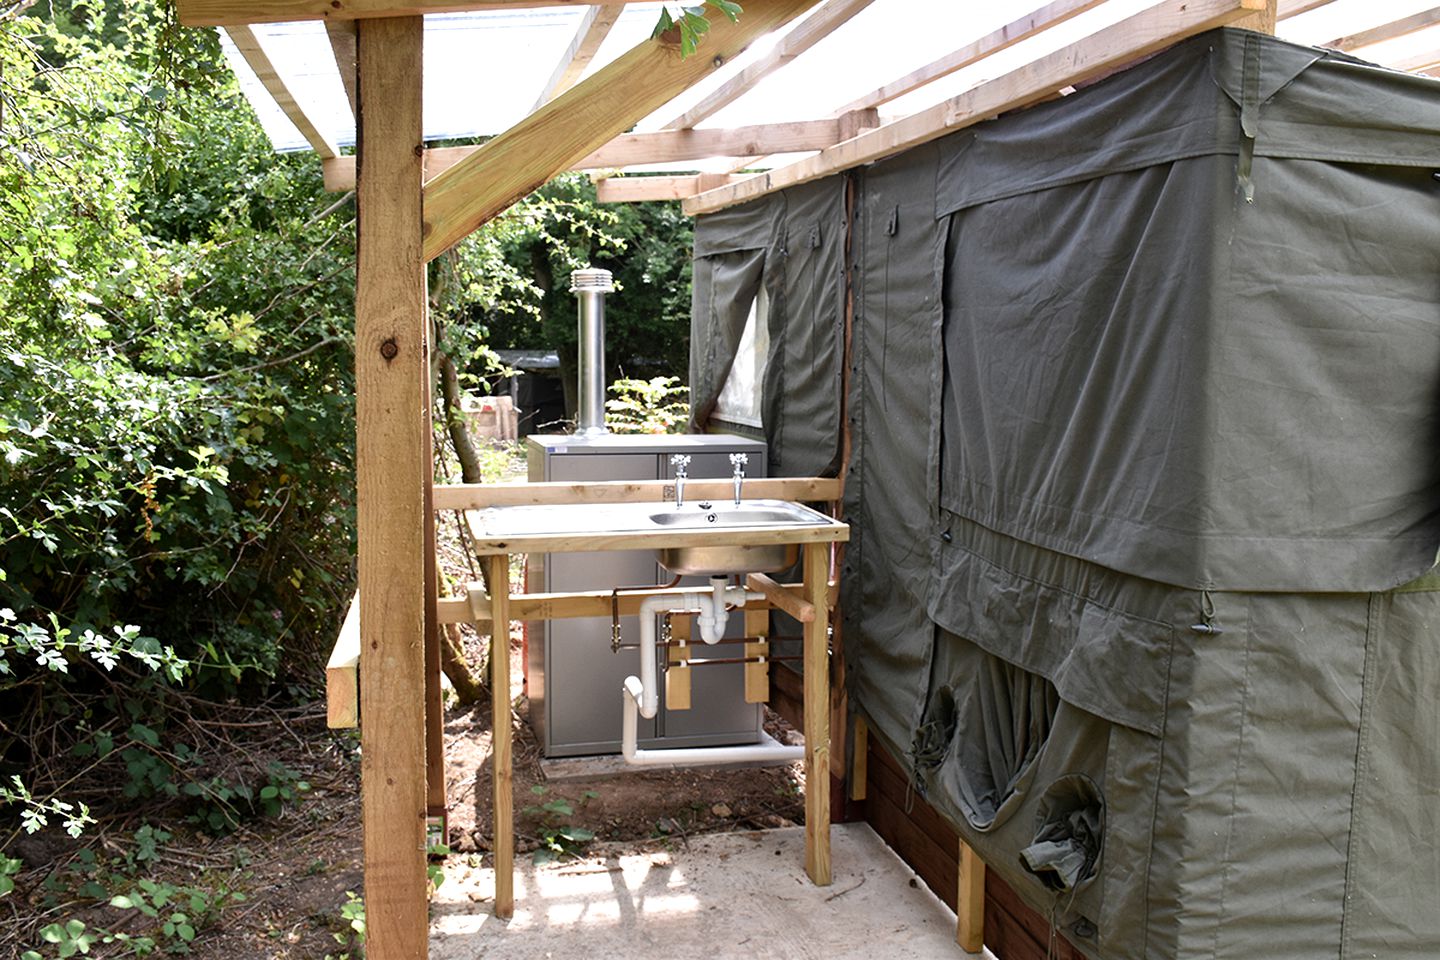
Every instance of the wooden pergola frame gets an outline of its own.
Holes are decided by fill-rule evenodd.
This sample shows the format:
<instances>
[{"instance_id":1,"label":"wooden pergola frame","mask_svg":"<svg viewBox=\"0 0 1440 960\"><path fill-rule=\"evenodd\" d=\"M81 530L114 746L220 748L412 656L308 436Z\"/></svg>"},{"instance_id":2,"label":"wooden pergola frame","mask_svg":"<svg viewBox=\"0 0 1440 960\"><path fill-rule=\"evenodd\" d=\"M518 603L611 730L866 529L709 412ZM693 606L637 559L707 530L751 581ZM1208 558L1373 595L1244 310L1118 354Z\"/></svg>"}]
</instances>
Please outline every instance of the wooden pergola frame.
<instances>
[{"instance_id":1,"label":"wooden pergola frame","mask_svg":"<svg viewBox=\"0 0 1440 960\"><path fill-rule=\"evenodd\" d=\"M478 488L433 485L426 264L560 171L727 157L737 160L729 173L599 179L601 200L683 199L686 212L703 214L890 155L1001 113L1055 97L1193 34L1227 23L1273 33L1277 21L1316 9L1332 0L1166 0L1130 18L919 113L882 123L877 108L1096 7L1104 0L1056 0L813 121L719 130L695 128L870 6L870 0L747 0L738 24L716 18L699 55L682 59L674 36L648 40L584 80L578 80L625 4L617 0L177 0L181 22L191 26L224 26L265 87L321 158L330 189L357 189L356 386L359 588L327 674L332 724L343 727L364 716L384 721L361 724L364 851L369 955L376 960L411 960L428 955L426 844L428 819L444 812L438 627L442 622L489 622L493 638L498 915L508 915L510 857L508 781L508 671L506 623L513 618L593 615L609 595L510 595L506 554L485 558L491 589L456 598L439 598L435 568L435 512L498 504L661 497L644 484L593 484L561 491L542 484ZM529 117L482 146L426 150L421 123L423 14L539 6L587 6L579 27ZM344 156L286 88L250 24L322 19L357 123L357 157ZM806 651L821 648L835 598L827 552L807 547L802 585L751 578L767 598L759 609L784 608L806 622ZM818 770L844 768L845 707L830 702L828 676L809 659L805 673L807 758ZM815 7L774 49L655 133L627 133L635 124L738 55L754 39L784 26ZM957 940L970 951L981 947L984 865L961 843ZM812 501L839 501L843 487L842 478L750 481L760 495ZM1412 33L1440 22L1440 8L1332 41L1344 50ZM806 826L828 836L828 777L810 776ZM799 151L819 152L777 170L748 176L734 175L764 156ZM807 868L815 882L829 882L828 845L807 842ZM1396 66L1440 74L1440 51ZM856 764L865 764L863 719L854 728ZM864 797L864 771L849 780L851 798ZM356 686L356 666L363 656L366 675L384 680ZM641 592L622 601L638 609ZM747 670L747 691L760 677Z\"/></svg>"}]
</instances>

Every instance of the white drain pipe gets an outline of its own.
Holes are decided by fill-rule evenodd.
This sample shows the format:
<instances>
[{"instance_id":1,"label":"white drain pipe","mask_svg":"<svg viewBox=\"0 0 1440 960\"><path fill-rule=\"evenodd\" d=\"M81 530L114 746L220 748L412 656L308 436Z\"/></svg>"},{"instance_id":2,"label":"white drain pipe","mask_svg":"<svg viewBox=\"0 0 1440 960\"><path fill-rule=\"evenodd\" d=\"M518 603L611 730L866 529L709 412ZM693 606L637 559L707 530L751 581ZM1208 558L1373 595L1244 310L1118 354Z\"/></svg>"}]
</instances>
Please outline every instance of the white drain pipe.
<instances>
[{"instance_id":1,"label":"white drain pipe","mask_svg":"<svg viewBox=\"0 0 1440 960\"><path fill-rule=\"evenodd\" d=\"M696 613L702 640L713 645L723 637L728 620L727 604L742 608L748 600L763 600L764 594L727 586L725 577L711 577L711 592L647 597L640 606L640 637L641 677L627 676L622 690L623 724L622 755L627 763L640 766L691 765L760 761L789 761L804 758L804 748L771 744L649 750L638 750L638 714L652 719L658 712L657 653L655 617L662 613Z\"/></svg>"}]
</instances>

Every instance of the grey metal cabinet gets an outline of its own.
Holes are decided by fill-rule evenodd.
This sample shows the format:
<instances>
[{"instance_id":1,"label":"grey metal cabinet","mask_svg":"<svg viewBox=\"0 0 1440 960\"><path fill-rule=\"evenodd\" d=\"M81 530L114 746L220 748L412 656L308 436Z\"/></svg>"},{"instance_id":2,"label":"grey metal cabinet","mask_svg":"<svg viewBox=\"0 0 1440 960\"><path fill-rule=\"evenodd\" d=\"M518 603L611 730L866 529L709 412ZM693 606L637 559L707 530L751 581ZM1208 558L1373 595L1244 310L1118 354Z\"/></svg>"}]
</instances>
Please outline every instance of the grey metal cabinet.
<instances>
[{"instance_id":1,"label":"grey metal cabinet","mask_svg":"<svg viewBox=\"0 0 1440 960\"><path fill-rule=\"evenodd\" d=\"M609 618L581 618L528 624L525 680L532 722L547 758L619 753L622 712L621 689L625 676L639 673L639 653L631 648L612 653ZM747 453L747 477L765 476L764 443L727 435L602 436L596 437L538 435L528 438L528 477L533 481L654 480L674 477L668 458L676 452L692 456L688 475L693 479L731 477L730 453ZM640 719L641 748L687 747L758 742L760 706L744 702L742 665L728 664L693 670L691 710L668 710L662 693L660 712L654 720ZM657 564L651 550L531 556L526 584L530 591L569 592L667 583L672 577ZM693 659L737 657L738 646L707 647L698 641ZM627 643L638 639L637 617L623 617L622 630ZM743 636L743 616L733 616L728 636ZM704 578L688 578L682 583L704 585Z\"/></svg>"}]
</instances>

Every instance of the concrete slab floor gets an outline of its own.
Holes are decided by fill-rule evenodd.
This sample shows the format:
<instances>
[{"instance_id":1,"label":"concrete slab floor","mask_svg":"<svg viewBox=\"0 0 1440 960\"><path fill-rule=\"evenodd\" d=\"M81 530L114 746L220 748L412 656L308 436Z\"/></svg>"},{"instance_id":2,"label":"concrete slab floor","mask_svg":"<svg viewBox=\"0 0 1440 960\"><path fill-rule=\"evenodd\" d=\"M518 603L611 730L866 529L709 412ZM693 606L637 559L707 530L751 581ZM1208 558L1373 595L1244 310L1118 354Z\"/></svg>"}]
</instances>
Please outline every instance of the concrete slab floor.
<instances>
[{"instance_id":1,"label":"concrete slab floor","mask_svg":"<svg viewBox=\"0 0 1440 960\"><path fill-rule=\"evenodd\" d=\"M609 853L601 846L587 860L537 867L526 857L517 861L515 917L506 923L491 916L494 871L471 867L454 857L432 902L431 960L571 960L575 958L698 960L878 960L891 957L946 960L993 955L969 955L955 944L955 916L864 823L835 825L832 834L833 885L822 889L811 884L803 871L804 829L800 828L702 836L637 853Z\"/></svg>"}]
</instances>

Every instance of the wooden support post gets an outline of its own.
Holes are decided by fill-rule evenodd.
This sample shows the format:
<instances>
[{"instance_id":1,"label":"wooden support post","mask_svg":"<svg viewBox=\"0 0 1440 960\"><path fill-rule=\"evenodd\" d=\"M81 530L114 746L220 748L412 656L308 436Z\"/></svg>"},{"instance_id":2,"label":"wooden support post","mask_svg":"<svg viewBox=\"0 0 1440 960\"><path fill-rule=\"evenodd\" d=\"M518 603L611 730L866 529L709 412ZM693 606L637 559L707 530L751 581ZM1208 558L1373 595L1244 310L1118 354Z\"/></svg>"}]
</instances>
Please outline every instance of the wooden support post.
<instances>
[{"instance_id":1,"label":"wooden support post","mask_svg":"<svg viewBox=\"0 0 1440 960\"><path fill-rule=\"evenodd\" d=\"M961 948L971 953L980 953L983 947L984 932L985 864L963 839L959 841L959 862L957 908L957 942Z\"/></svg>"},{"instance_id":2,"label":"wooden support post","mask_svg":"<svg viewBox=\"0 0 1440 960\"><path fill-rule=\"evenodd\" d=\"M376 960L416 960L428 954L425 855L425 664L425 491L429 482L424 401L426 302L421 230L421 146L422 19L415 17L367 21L359 29L359 83L363 115L360 139L363 173L358 188L358 238L355 345L357 442L356 449L358 554L361 650L370 681L362 685L362 804L368 955Z\"/></svg>"},{"instance_id":3,"label":"wooden support post","mask_svg":"<svg viewBox=\"0 0 1440 960\"><path fill-rule=\"evenodd\" d=\"M868 724L864 717L857 714L854 719L853 756L849 781L849 796L852 801L865 801L867 793L866 783L868 775Z\"/></svg>"},{"instance_id":4,"label":"wooden support post","mask_svg":"<svg viewBox=\"0 0 1440 960\"><path fill-rule=\"evenodd\" d=\"M692 705L692 667L675 665L688 659L690 653L688 647L692 634L693 617L677 614L671 618L672 639L686 641L686 647L671 647L668 651L668 661L670 665L665 674L665 705L668 710L690 710Z\"/></svg>"},{"instance_id":5,"label":"wooden support post","mask_svg":"<svg viewBox=\"0 0 1440 960\"><path fill-rule=\"evenodd\" d=\"M806 872L817 886L828 886L831 882L830 843L830 786L828 617L818 616L804 626L803 657L804 734L806 751ZM818 609L824 610L827 598L830 548L828 543L804 544L803 564L806 598Z\"/></svg>"},{"instance_id":6,"label":"wooden support post","mask_svg":"<svg viewBox=\"0 0 1440 960\"><path fill-rule=\"evenodd\" d=\"M510 709L509 620L509 556L504 554L486 557L492 613L490 657L492 716L493 850L495 877L494 915L499 918L511 918L514 909L513 882L514 832L513 825L512 736Z\"/></svg>"},{"instance_id":7,"label":"wooden support post","mask_svg":"<svg viewBox=\"0 0 1440 960\"><path fill-rule=\"evenodd\" d=\"M745 702L750 703L767 703L770 697L769 670L770 646L768 642L770 613L768 609L755 609L747 606L744 613L745 637L762 638L744 645L745 658L760 657L768 658L764 663L745 663L744 668L744 680Z\"/></svg>"}]
</instances>

